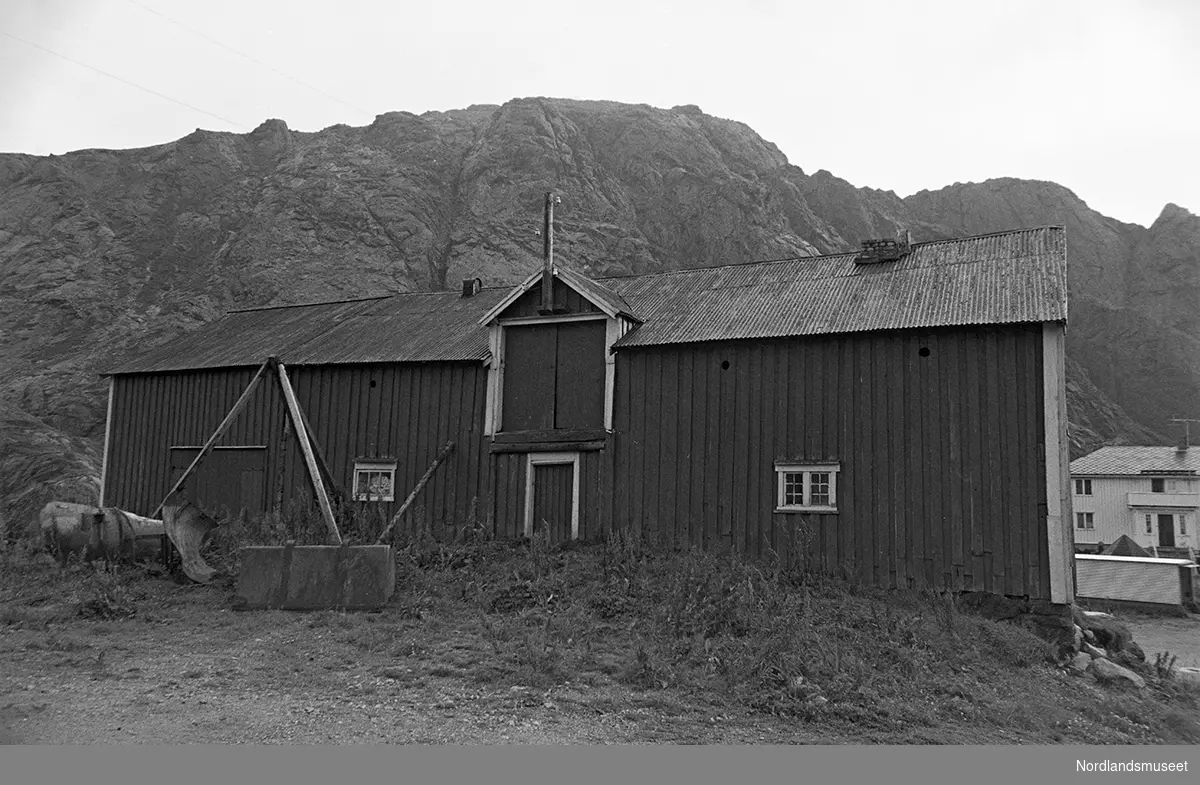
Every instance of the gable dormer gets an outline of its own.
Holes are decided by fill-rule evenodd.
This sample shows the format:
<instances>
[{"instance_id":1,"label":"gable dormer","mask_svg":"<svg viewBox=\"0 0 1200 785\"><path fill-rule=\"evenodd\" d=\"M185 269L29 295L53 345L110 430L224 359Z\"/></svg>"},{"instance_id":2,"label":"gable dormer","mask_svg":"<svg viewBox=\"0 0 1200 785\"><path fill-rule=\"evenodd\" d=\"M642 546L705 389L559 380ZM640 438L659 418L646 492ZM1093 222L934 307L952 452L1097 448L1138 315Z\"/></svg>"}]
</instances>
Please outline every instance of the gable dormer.
<instances>
[{"instance_id":1,"label":"gable dormer","mask_svg":"<svg viewBox=\"0 0 1200 785\"><path fill-rule=\"evenodd\" d=\"M612 429L615 364L611 347L638 322L621 298L606 287L579 274L556 267L534 272L480 319L489 329L490 362L485 434L529 442L599 439Z\"/></svg>"}]
</instances>

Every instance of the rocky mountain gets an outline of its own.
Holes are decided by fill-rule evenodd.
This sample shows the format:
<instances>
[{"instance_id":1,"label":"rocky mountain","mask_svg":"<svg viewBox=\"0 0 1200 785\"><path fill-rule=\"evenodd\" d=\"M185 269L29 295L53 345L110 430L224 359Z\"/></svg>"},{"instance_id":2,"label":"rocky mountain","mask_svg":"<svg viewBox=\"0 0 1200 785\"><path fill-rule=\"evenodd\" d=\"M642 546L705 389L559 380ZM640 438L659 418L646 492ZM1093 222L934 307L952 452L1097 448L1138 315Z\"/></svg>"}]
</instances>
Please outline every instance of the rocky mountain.
<instances>
[{"instance_id":1,"label":"rocky mountain","mask_svg":"<svg viewBox=\"0 0 1200 785\"><path fill-rule=\"evenodd\" d=\"M136 150L85 150L59 156L0 155L0 447L0 519L22 520L51 494L94 490L103 428L106 383L96 372L114 358L192 329L231 308L441 288L476 274L490 283L513 282L539 263L542 193L553 188L564 196L556 215L556 252L564 263L593 274L638 272L848 250L864 239L910 229L917 241L1045 224L1067 225L1072 297L1068 343L1071 432L1075 453L1112 441L1162 442L1170 415L1200 416L1200 218L1172 204L1149 229L1122 223L1093 212L1071 191L1054 183L1001 179L901 197L891 192L856 187L823 170L809 176L745 124L706 115L694 105L663 109L640 105L531 98L449 112L387 113L365 127L336 126L306 134L271 119L247 135L198 131L174 142Z\"/></svg>"}]
</instances>

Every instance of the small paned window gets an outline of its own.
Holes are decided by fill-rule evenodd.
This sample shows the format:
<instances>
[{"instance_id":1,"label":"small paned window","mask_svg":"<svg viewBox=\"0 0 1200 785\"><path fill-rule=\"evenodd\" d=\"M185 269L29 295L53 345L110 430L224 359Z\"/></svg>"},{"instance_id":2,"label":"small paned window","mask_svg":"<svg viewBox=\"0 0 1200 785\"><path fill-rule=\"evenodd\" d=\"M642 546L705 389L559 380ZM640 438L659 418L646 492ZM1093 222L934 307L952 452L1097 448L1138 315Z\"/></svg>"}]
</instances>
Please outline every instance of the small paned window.
<instances>
[{"instance_id":1,"label":"small paned window","mask_svg":"<svg viewBox=\"0 0 1200 785\"><path fill-rule=\"evenodd\" d=\"M1160 493L1165 491L1165 480L1162 478L1153 478L1151 481L1151 492Z\"/></svg>"},{"instance_id":2,"label":"small paned window","mask_svg":"<svg viewBox=\"0 0 1200 785\"><path fill-rule=\"evenodd\" d=\"M376 501L389 502L394 501L394 485L396 464L373 461L356 461L354 479L354 500L359 501Z\"/></svg>"},{"instance_id":3,"label":"small paned window","mask_svg":"<svg viewBox=\"0 0 1200 785\"><path fill-rule=\"evenodd\" d=\"M1179 515L1179 531L1180 535L1187 535L1187 515Z\"/></svg>"},{"instance_id":4,"label":"small paned window","mask_svg":"<svg viewBox=\"0 0 1200 785\"><path fill-rule=\"evenodd\" d=\"M1092 495L1092 481L1089 479L1075 479L1075 491L1076 495Z\"/></svg>"},{"instance_id":5,"label":"small paned window","mask_svg":"<svg viewBox=\"0 0 1200 785\"><path fill-rule=\"evenodd\" d=\"M1076 513L1077 523L1077 528L1081 530L1094 530L1094 513L1090 512L1080 512Z\"/></svg>"},{"instance_id":6,"label":"small paned window","mask_svg":"<svg viewBox=\"0 0 1200 785\"><path fill-rule=\"evenodd\" d=\"M787 512L796 511L837 512L837 478L840 468L838 464L777 464L777 510Z\"/></svg>"},{"instance_id":7,"label":"small paned window","mask_svg":"<svg viewBox=\"0 0 1200 785\"><path fill-rule=\"evenodd\" d=\"M1146 513L1145 518L1145 531L1148 535L1153 533L1153 528L1152 515Z\"/></svg>"}]
</instances>

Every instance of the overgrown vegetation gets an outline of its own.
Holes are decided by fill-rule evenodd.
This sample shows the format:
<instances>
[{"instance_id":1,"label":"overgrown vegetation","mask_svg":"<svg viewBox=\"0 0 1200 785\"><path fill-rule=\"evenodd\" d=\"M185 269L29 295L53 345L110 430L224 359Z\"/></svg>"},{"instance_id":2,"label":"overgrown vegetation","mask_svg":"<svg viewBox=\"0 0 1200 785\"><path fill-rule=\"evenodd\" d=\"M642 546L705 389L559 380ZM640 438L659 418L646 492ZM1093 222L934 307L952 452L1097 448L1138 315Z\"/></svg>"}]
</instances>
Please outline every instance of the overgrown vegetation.
<instances>
[{"instance_id":1,"label":"overgrown vegetation","mask_svg":"<svg viewBox=\"0 0 1200 785\"><path fill-rule=\"evenodd\" d=\"M414 640L422 640L438 674L484 683L545 688L568 683L599 688L615 683L671 705L737 706L765 715L820 721L826 726L914 741L957 727L1009 729L1083 741L1081 711L1096 701L1092 686L1066 676L1050 662L1050 647L1026 630L964 613L950 597L929 593L888 594L809 574L786 564L753 564L735 557L693 551L665 553L617 535L601 545L553 547L538 539L518 544L487 542L453 546L418 540L401 545L396 611ZM1152 686L1147 696L1126 696L1150 722L1135 737L1144 741L1200 742L1200 708L1195 691L1162 686L1167 675L1145 669ZM404 648L404 635L379 637L374 625L361 625L357 645ZM468 631L471 641L436 643L446 627ZM1030 689L1053 691L1031 696Z\"/></svg>"},{"instance_id":2,"label":"overgrown vegetation","mask_svg":"<svg viewBox=\"0 0 1200 785\"><path fill-rule=\"evenodd\" d=\"M1200 743L1200 698L1195 687L1172 678L1172 663L1167 655L1141 668L1148 689L1124 694L1066 674L1050 662L1048 646L1021 627L981 619L962 610L952 598L930 593L884 593L808 573L791 564L747 562L736 557L691 551L667 553L620 534L598 544L552 547L544 541L491 542L478 527L464 527L452 545L406 529L397 536L398 582L395 598L382 613L267 614L254 624L297 624L347 650L334 660L374 664L375 672L401 686L440 680L494 690L573 690L589 712L648 711L673 722L740 712L763 723L806 723L835 738L896 743L947 743L1025 740L1046 743ZM83 564L62 569L9 556L0 585L0 626L68 630L73 623L128 625L155 614L149 594L184 589L133 567L108 573ZM248 542L325 541L319 517L298 513L296 522L235 520L219 531L205 556L213 565L236 570L236 547ZM228 606L228 584L188 591ZM217 617L212 604L203 623L216 635L240 613Z\"/></svg>"}]
</instances>

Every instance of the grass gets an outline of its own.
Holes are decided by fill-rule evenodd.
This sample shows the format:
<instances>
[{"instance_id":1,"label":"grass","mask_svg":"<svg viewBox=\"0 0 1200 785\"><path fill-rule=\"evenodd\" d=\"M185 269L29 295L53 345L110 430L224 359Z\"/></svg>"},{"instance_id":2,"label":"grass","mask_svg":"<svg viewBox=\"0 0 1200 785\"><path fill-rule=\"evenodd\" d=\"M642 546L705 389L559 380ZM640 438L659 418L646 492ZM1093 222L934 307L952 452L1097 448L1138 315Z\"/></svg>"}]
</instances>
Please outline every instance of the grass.
<instances>
[{"instance_id":1,"label":"grass","mask_svg":"<svg viewBox=\"0 0 1200 785\"><path fill-rule=\"evenodd\" d=\"M289 672L346 669L351 662L372 662L377 675L397 686L447 682L518 697L536 709L550 691L571 695L572 709L597 716L650 714L667 723L699 723L732 713L776 729L807 724L834 739L886 743L1200 743L1200 693L1173 678L1169 659L1148 663L1141 671L1149 687L1140 693L1110 691L1058 669L1045 642L1017 626L984 620L960 609L953 599L930 593L885 593L814 575L782 563L754 564L733 557L693 551L666 553L619 535L599 544L555 548L540 540L513 543L479 540L450 546L423 538L397 542L397 591L382 613L240 614L207 617L206 624L230 627L225 635L264 634L275 625L295 623L347 655L287 650ZM152 623L175 612L145 598L169 584L132 569L108 574L77 565L60 572L47 564L7 564L0 582L0 629L19 626L61 636L71 629ZM235 558L230 539L215 541L209 563ZM385 687L365 685L356 694L369 695Z\"/></svg>"}]
</instances>

